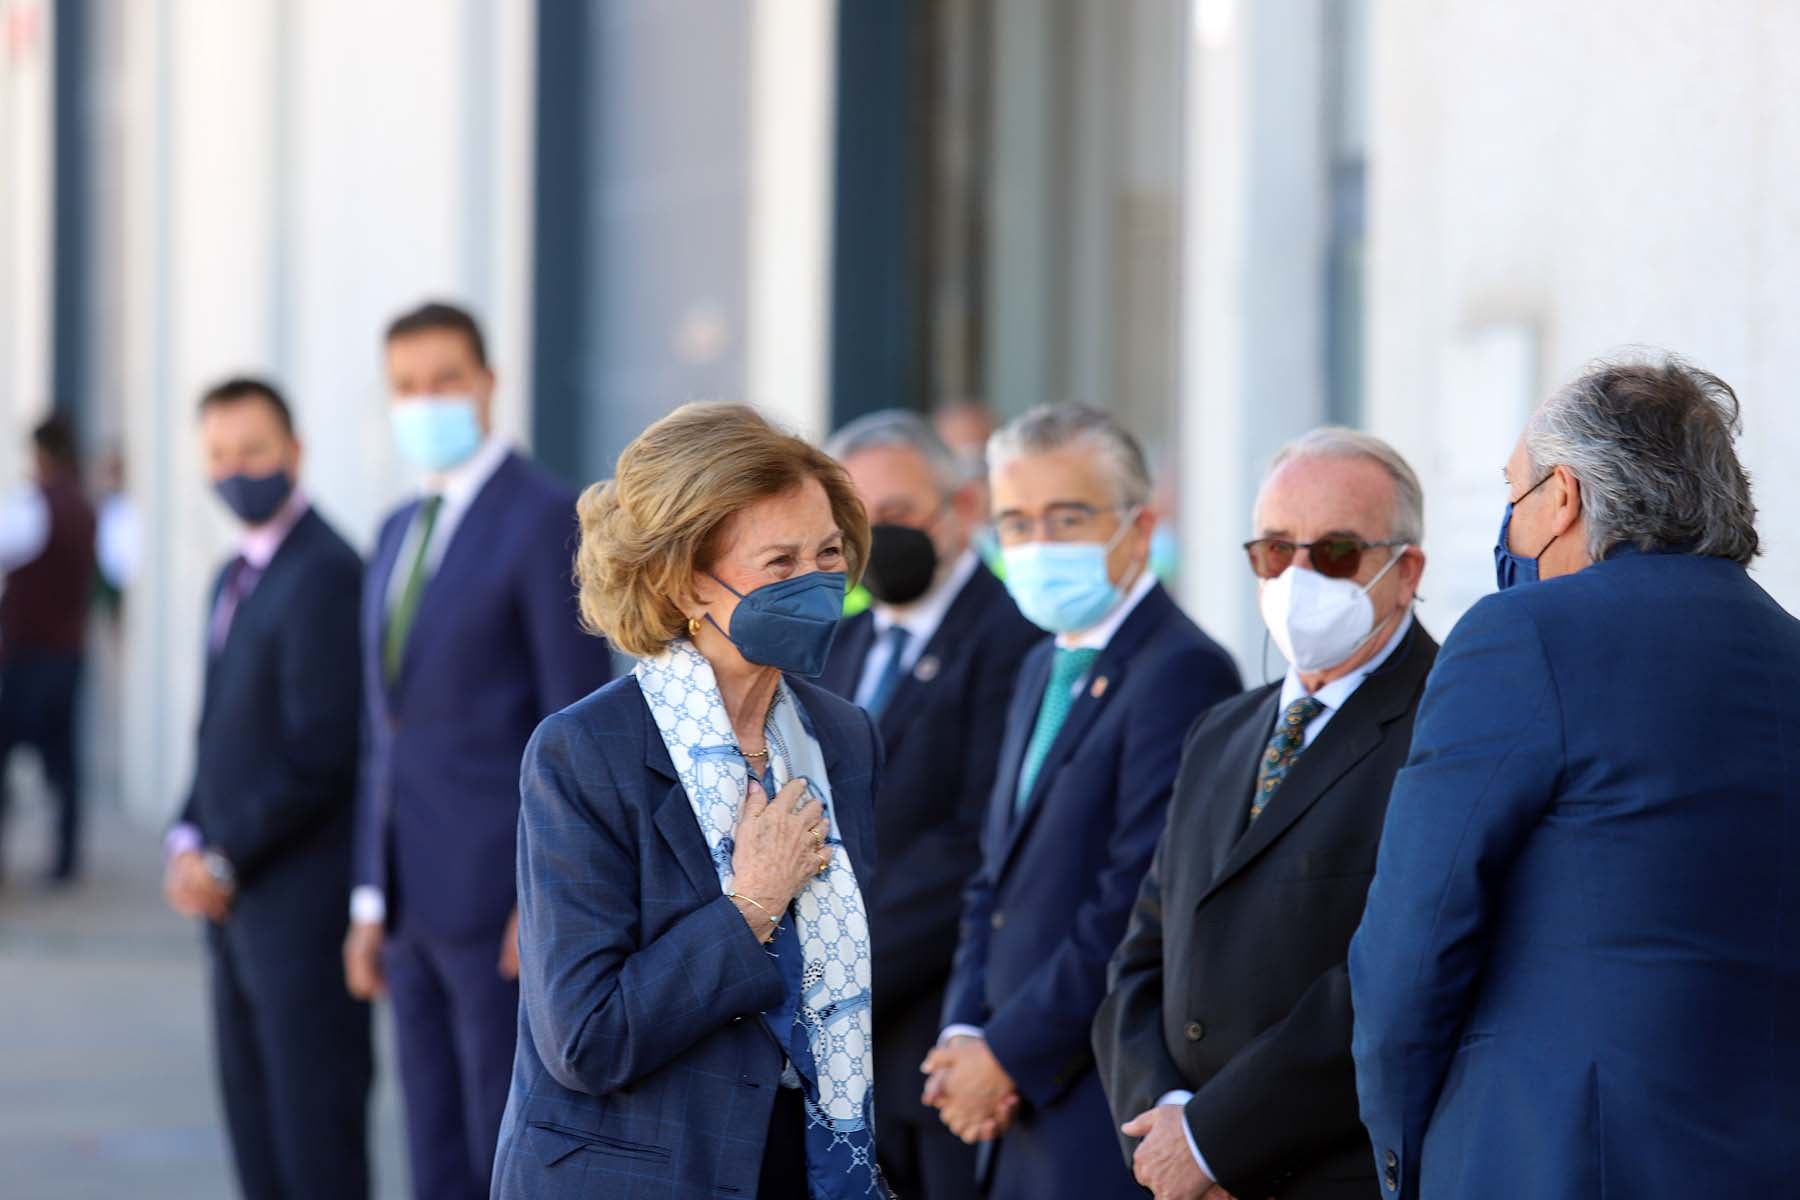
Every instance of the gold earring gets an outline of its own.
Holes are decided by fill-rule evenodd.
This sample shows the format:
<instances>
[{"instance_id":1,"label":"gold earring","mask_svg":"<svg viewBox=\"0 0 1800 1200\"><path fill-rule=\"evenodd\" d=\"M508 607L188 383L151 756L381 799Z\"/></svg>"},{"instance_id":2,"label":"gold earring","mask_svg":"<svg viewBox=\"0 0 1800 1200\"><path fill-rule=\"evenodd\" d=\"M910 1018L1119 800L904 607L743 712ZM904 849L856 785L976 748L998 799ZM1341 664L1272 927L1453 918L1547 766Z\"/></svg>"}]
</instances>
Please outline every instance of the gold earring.
<instances>
[{"instance_id":1,"label":"gold earring","mask_svg":"<svg viewBox=\"0 0 1800 1200\"><path fill-rule=\"evenodd\" d=\"M697 638L700 631L701 623L700 619L696 617L690 617L687 623L687 626L690 639Z\"/></svg>"}]
</instances>

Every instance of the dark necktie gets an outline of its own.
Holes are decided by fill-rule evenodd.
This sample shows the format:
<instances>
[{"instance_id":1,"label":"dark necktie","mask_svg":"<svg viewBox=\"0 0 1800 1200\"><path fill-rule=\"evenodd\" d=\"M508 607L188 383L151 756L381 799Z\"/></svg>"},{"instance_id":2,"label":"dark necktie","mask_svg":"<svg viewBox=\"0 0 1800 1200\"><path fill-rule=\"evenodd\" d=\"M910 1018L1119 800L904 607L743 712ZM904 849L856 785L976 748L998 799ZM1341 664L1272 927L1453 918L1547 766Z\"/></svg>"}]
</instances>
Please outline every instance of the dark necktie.
<instances>
[{"instance_id":1,"label":"dark necktie","mask_svg":"<svg viewBox=\"0 0 1800 1200\"><path fill-rule=\"evenodd\" d=\"M866 708L871 717L878 718L886 708L905 673L903 666L904 654L910 640L910 633L901 625L894 625L882 636L889 652L887 660L877 681Z\"/></svg>"},{"instance_id":2,"label":"dark necktie","mask_svg":"<svg viewBox=\"0 0 1800 1200\"><path fill-rule=\"evenodd\" d=\"M238 609L254 588L261 573L241 555L233 559L227 569L213 614L209 635L209 649L214 656L222 651Z\"/></svg>"},{"instance_id":3,"label":"dark necktie","mask_svg":"<svg viewBox=\"0 0 1800 1200\"><path fill-rule=\"evenodd\" d=\"M416 519L420 533L408 576L390 615L384 642L384 676L390 686L398 679L406 647L429 576L427 565L432 536L442 502L441 495L431 495L422 500Z\"/></svg>"},{"instance_id":4,"label":"dark necktie","mask_svg":"<svg viewBox=\"0 0 1800 1200\"><path fill-rule=\"evenodd\" d=\"M1255 821L1278 790L1304 749L1305 728L1324 710L1324 704L1308 695L1294 701L1284 710L1259 764L1257 784L1250 812L1250 822Z\"/></svg>"},{"instance_id":5,"label":"dark necktie","mask_svg":"<svg viewBox=\"0 0 1800 1200\"><path fill-rule=\"evenodd\" d=\"M1022 766L1015 802L1015 814L1023 811L1030 797L1038 775L1074 705L1074 688L1098 657L1099 650L1090 648L1076 649L1057 648L1054 653L1052 668Z\"/></svg>"}]
</instances>

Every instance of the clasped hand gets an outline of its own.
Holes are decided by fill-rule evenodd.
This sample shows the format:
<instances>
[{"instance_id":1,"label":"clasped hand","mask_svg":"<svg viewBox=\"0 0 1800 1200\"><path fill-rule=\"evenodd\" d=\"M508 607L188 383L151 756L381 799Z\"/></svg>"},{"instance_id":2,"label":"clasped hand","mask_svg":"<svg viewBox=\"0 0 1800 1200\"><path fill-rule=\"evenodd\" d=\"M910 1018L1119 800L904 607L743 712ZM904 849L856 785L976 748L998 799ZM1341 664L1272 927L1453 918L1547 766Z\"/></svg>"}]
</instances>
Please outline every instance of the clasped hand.
<instances>
[{"instance_id":1,"label":"clasped hand","mask_svg":"<svg viewBox=\"0 0 1800 1200\"><path fill-rule=\"evenodd\" d=\"M957 1137L969 1144L997 1139L1011 1124L1021 1103L1015 1085L983 1039L969 1036L956 1036L934 1048L920 1066L927 1078L922 1095L922 1102L939 1110L940 1119Z\"/></svg>"}]
</instances>

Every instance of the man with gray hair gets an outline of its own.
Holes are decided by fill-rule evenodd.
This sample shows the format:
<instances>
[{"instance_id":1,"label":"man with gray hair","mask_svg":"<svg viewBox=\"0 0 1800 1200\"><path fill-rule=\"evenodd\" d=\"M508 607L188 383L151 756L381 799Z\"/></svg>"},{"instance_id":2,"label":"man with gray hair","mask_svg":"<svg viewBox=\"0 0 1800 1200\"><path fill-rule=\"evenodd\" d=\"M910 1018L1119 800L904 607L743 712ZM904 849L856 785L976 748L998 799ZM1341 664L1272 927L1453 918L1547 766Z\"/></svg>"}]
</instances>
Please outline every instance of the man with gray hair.
<instances>
[{"instance_id":1,"label":"man with gray hair","mask_svg":"<svg viewBox=\"0 0 1800 1200\"><path fill-rule=\"evenodd\" d=\"M1675 359L1599 363L1550 398L1531 418L1505 469L1509 499L1495 552L1500 592L1476 603L1448 638L1421 705L1411 758L1393 789L1376 875L1349 956L1360 1108L1387 1196L1568 1198L1793 1195L1800 1172L1800 888L1800 627L1746 573L1759 545L1748 479L1735 454L1739 402L1724 381Z\"/></svg>"},{"instance_id":2,"label":"man with gray hair","mask_svg":"<svg viewBox=\"0 0 1800 1200\"><path fill-rule=\"evenodd\" d=\"M995 434L988 451L993 506L1008 588L1025 616L1054 635L1024 658L1008 712L984 834L982 865L968 888L939 1044L926 1059L926 1100L965 1141L986 1143L983 1166L993 1200L1041 1200L1045 1197L1122 1200L1143 1194L1116 1156L1094 1153L1112 1124L1093 1059L1088 1029L1104 992L1107 961L1121 935L1159 833L1184 731L1199 713L1240 689L1232 659L1185 616L1149 571L1149 478L1139 445L1105 414L1085 408L1046 408L1027 413Z\"/></svg>"},{"instance_id":3,"label":"man with gray hair","mask_svg":"<svg viewBox=\"0 0 1800 1200\"><path fill-rule=\"evenodd\" d=\"M1351 1008L1345 958L1370 876L1391 784L1407 755L1415 712L1438 646L1411 614L1424 565L1422 493L1415 473L1385 441L1347 429L1326 427L1293 441L1276 456L1256 503L1254 538L1245 545L1268 634L1290 663L1285 678L1216 706L1188 734L1162 839L1111 967L1110 988L1092 1029L1096 1057L1135 1177L1160 1200L1373 1198L1379 1191L1361 1139L1350 1047Z\"/></svg>"},{"instance_id":4,"label":"man with gray hair","mask_svg":"<svg viewBox=\"0 0 1800 1200\"><path fill-rule=\"evenodd\" d=\"M887 410L855 420L832 438L826 449L844 465L872 522L871 550L863 578L874 597L874 607L846 621L835 641L820 684L864 707L878 726L888 757L874 811L882 868L867 895L875 975L872 994L878 1157L890 1187L909 1200L956 1200L975 1196L975 1151L948 1132L920 1099L917 1066L934 1044L959 921L961 891L980 862L979 831L997 767L1007 705L1020 662L1043 634L1021 616L1004 588L970 549L971 532L987 518L978 487L962 474L949 449L921 416Z\"/></svg>"}]
</instances>

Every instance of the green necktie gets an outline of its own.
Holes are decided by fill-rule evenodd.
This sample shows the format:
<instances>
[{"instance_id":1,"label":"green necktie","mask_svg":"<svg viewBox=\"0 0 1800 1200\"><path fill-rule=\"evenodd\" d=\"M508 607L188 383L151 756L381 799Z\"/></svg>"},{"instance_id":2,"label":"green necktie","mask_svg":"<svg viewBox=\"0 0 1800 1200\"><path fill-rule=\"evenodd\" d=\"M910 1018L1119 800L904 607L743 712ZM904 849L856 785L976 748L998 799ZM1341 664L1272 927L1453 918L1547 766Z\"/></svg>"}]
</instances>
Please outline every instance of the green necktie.
<instances>
[{"instance_id":1,"label":"green necktie","mask_svg":"<svg viewBox=\"0 0 1800 1200\"><path fill-rule=\"evenodd\" d=\"M391 685L397 681L411 629L415 620L429 576L427 565L429 549L435 524L442 502L442 496L432 494L421 502L417 519L419 535L409 574L389 617L383 651L385 679Z\"/></svg>"},{"instance_id":2,"label":"green necktie","mask_svg":"<svg viewBox=\"0 0 1800 1200\"><path fill-rule=\"evenodd\" d=\"M1258 778L1249 818L1252 823L1260 816L1303 752L1306 727L1324 710L1324 705L1314 697L1306 696L1295 700L1284 710L1259 765Z\"/></svg>"},{"instance_id":3,"label":"green necktie","mask_svg":"<svg viewBox=\"0 0 1800 1200\"><path fill-rule=\"evenodd\" d=\"M1038 775L1074 704L1074 688L1099 655L1099 650L1088 648L1071 650L1058 648L1055 652L1051 671L1022 767L1015 802L1015 815L1023 811L1030 797Z\"/></svg>"}]
</instances>

